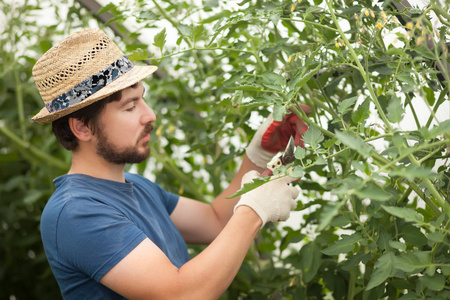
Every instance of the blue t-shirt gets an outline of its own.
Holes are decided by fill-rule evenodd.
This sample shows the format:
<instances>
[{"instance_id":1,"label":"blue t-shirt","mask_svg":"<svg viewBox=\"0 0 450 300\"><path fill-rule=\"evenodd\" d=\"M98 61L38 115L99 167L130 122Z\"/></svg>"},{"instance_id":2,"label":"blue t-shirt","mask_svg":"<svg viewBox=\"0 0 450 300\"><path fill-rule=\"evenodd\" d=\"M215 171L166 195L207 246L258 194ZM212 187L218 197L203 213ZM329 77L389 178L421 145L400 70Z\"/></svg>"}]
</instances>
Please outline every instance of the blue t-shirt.
<instances>
[{"instance_id":1,"label":"blue t-shirt","mask_svg":"<svg viewBox=\"0 0 450 300\"><path fill-rule=\"evenodd\" d=\"M55 179L56 190L46 205L41 218L41 234L47 258L65 299L124 299L98 282L102 277L147 237L161 249L175 266L180 267L189 260L186 244L170 218L171 213L178 202L178 196L164 190L158 185L138 175L125 173L126 183L106 180L79 174L65 175Z\"/></svg>"}]
</instances>

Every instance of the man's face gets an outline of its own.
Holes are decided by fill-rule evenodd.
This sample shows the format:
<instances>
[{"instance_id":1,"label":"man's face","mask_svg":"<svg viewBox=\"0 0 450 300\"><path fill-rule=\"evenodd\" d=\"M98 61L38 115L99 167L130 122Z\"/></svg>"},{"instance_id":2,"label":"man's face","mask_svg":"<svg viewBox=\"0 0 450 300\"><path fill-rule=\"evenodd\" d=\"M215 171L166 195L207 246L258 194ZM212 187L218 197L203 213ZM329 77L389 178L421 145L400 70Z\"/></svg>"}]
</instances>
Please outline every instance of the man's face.
<instances>
[{"instance_id":1,"label":"man's face","mask_svg":"<svg viewBox=\"0 0 450 300\"><path fill-rule=\"evenodd\" d=\"M150 141L150 133L153 129L153 123L156 118L154 113L143 100L144 87L141 83L137 88L127 88L122 91L122 96L121 100L108 103L101 115L97 133L97 144L96 146L97 154L109 162L117 164L135 163L139 163L145 160L150 154L149 139Z\"/></svg>"}]
</instances>

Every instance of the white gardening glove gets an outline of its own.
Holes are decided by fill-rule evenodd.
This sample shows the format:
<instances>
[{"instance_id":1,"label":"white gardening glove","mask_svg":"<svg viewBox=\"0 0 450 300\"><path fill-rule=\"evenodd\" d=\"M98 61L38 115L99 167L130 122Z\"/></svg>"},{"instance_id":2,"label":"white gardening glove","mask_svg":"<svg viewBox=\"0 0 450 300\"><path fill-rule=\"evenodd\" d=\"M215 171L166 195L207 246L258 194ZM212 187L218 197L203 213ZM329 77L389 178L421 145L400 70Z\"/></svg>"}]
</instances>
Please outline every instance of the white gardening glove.
<instances>
[{"instance_id":1,"label":"white gardening glove","mask_svg":"<svg viewBox=\"0 0 450 300\"><path fill-rule=\"evenodd\" d=\"M242 205L248 206L254 210L262 220L262 227L267 222L286 221L290 215L290 211L297 207L296 199L299 194L299 190L288 184L296 179L289 176L284 176L266 183L261 186L242 195L234 210L238 207ZM243 186L245 183L252 182L252 180L261 174L254 170L245 174L242 179L241 185Z\"/></svg>"},{"instance_id":2,"label":"white gardening glove","mask_svg":"<svg viewBox=\"0 0 450 300\"><path fill-rule=\"evenodd\" d=\"M273 116L271 112L270 114L258 129L246 149L246 153L249 159L256 165L261 168L266 168L267 164L272 158L274 154L262 148L261 144L263 135L272 123L273 121Z\"/></svg>"}]
</instances>

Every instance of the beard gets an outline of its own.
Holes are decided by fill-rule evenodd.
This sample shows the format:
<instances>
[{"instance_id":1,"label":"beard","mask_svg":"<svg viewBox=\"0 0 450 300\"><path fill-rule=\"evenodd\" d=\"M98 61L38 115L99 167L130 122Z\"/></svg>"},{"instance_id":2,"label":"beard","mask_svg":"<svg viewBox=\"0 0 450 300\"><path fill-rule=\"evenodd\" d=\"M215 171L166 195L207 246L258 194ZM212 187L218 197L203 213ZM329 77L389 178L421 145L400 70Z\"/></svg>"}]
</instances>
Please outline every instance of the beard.
<instances>
[{"instance_id":1,"label":"beard","mask_svg":"<svg viewBox=\"0 0 450 300\"><path fill-rule=\"evenodd\" d=\"M107 161L111 163L118 164L128 164L141 163L149 157L150 153L150 148L147 141L144 151L139 151L140 144L144 143L140 140L151 132L154 128L152 124L148 123L145 127L142 133L134 146L129 146L123 149L119 149L112 143L108 139L102 130L98 130L98 134L97 139L98 141L96 149L98 155Z\"/></svg>"}]
</instances>

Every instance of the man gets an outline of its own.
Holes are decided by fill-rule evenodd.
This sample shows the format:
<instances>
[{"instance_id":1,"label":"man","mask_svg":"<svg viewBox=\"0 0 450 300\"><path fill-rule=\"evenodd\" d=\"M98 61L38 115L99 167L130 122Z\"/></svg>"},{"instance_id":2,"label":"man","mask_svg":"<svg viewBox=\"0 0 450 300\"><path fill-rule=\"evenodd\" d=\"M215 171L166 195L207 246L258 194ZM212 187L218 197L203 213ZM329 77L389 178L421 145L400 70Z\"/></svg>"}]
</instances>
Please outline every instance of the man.
<instances>
[{"instance_id":1,"label":"man","mask_svg":"<svg viewBox=\"0 0 450 300\"><path fill-rule=\"evenodd\" d=\"M225 291L238 271L247 251L259 229L266 223L287 219L291 210L295 208L298 189L289 185L293 179L289 177L278 178L236 199L225 199L258 175L275 152L285 148L289 135L296 135L298 144L300 135L307 129L306 125L292 115L277 123L269 118L256 134L249 146L241 167L227 189L210 205L168 193L156 184L140 176L123 172L125 164L142 162L150 155L149 142L156 116L143 100L144 89L141 80L156 71L156 66L134 66L100 29L86 29L73 34L45 53L33 68L33 76L46 106L32 119L40 123L52 123L52 129L59 142L72 153L72 164L69 173L55 179L56 190L45 207L41 222L41 233L47 257L65 299L216 299ZM190 260L187 252L186 243L210 244L202 253Z\"/></svg>"}]
</instances>

